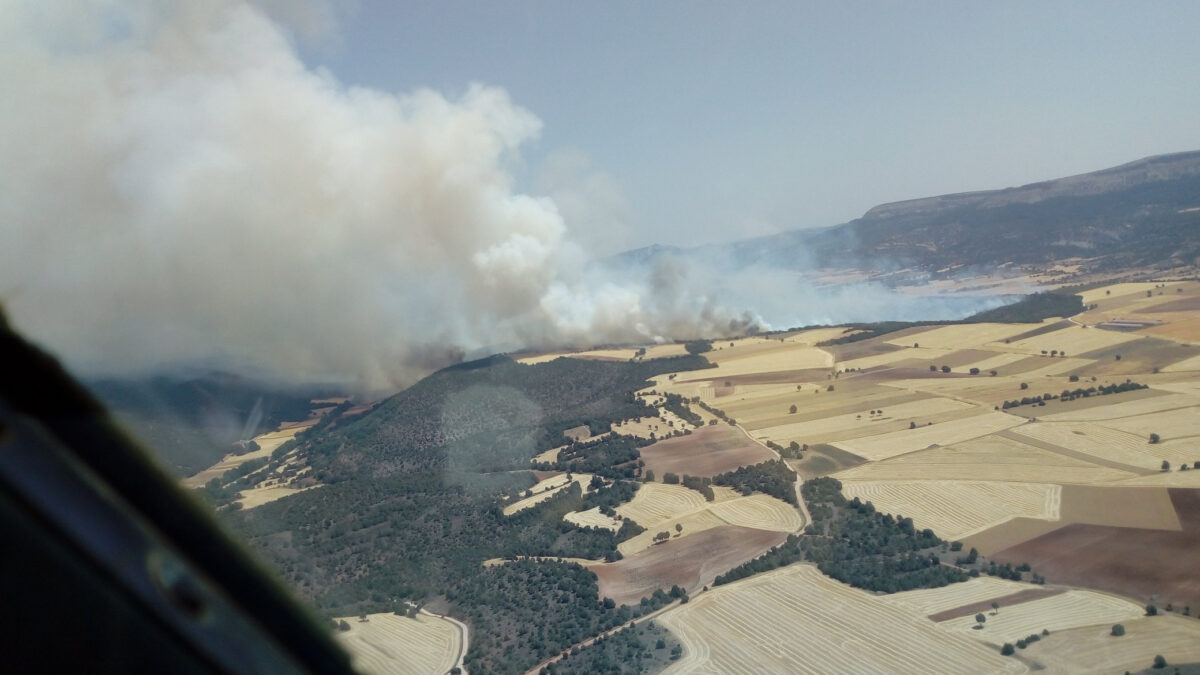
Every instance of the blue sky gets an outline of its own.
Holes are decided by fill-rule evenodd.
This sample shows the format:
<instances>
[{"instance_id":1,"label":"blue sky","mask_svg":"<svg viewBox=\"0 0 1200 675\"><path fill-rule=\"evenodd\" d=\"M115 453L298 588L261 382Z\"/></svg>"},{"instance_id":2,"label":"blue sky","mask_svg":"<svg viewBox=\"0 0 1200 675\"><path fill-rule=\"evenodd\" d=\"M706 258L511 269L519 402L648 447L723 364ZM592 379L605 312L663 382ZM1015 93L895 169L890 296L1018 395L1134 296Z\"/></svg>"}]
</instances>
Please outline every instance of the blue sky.
<instances>
[{"instance_id":1,"label":"blue sky","mask_svg":"<svg viewBox=\"0 0 1200 675\"><path fill-rule=\"evenodd\" d=\"M788 2L468 2L404 3L366 1L338 12L334 34L306 42L303 51L309 65L326 67L344 82L401 92L424 86L454 96L474 81L501 87L543 122L542 134L522 155L522 188L538 193L564 181L545 177L568 156L568 181L597 178L604 188L601 220L614 222L603 244L616 248L654 243L709 242L793 228L831 225L854 218L877 203L958 191L998 188L1097 169L1154 154L1200 148L1200 2L979 3L901 2L806 3Z\"/></svg>"}]
</instances>

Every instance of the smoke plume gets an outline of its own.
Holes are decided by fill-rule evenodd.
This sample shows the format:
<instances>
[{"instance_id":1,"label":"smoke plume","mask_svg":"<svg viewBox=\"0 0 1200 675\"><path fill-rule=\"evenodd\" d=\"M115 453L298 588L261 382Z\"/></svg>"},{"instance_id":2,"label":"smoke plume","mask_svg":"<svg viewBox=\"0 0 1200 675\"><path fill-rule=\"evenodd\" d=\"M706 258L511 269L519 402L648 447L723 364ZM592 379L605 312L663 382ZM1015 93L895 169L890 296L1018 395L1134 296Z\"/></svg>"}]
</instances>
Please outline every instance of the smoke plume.
<instances>
[{"instance_id":1,"label":"smoke plume","mask_svg":"<svg viewBox=\"0 0 1200 675\"><path fill-rule=\"evenodd\" d=\"M739 305L726 303L681 263L663 262L644 274L615 274L591 263L571 238L555 202L515 191L512 170L522 146L539 134L540 121L497 88L475 84L455 98L428 89L399 94L343 84L331 73L304 65L286 31L256 7L239 1L35 3L0 0L0 79L5 83L0 110L0 300L16 325L86 373L105 374L147 371L184 362L252 366L286 379L356 379L366 388L387 388L488 345L530 346L680 338L726 333L762 320Z\"/></svg>"}]
</instances>

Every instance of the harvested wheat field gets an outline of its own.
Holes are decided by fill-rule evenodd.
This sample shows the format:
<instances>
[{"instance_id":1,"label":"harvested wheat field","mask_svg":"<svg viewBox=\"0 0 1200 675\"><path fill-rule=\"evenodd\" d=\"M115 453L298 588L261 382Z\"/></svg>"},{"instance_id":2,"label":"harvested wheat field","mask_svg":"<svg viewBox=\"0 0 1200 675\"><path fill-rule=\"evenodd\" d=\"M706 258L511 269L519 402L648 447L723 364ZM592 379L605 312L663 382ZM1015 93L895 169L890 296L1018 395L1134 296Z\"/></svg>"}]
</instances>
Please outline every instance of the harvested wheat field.
<instances>
[{"instance_id":1,"label":"harvested wheat field","mask_svg":"<svg viewBox=\"0 0 1200 675\"><path fill-rule=\"evenodd\" d=\"M662 440L641 449L641 457L645 464L645 469L653 471L660 481L667 472L683 475L710 477L748 465L752 465L776 458L776 454L748 436L740 429L724 423L697 428L691 434Z\"/></svg>"},{"instance_id":2,"label":"harvested wheat field","mask_svg":"<svg viewBox=\"0 0 1200 675\"><path fill-rule=\"evenodd\" d=\"M958 367L958 370L969 372L973 367L985 374L992 370L1000 371L1005 368L1028 358L1028 355L1018 353L988 352L990 355L982 359L965 363Z\"/></svg>"},{"instance_id":3,"label":"harvested wheat field","mask_svg":"<svg viewBox=\"0 0 1200 675\"><path fill-rule=\"evenodd\" d=\"M623 517L634 520L640 525L649 529L662 522L705 508L708 503L698 492L679 485L656 483L651 482L642 485L630 501L617 507L615 511Z\"/></svg>"},{"instance_id":4,"label":"harvested wheat field","mask_svg":"<svg viewBox=\"0 0 1200 675\"><path fill-rule=\"evenodd\" d=\"M1071 357L1141 339L1139 335L1073 325L1067 328L1019 340L1014 340L1010 343L992 343L987 346L998 351L1013 351L1037 355L1044 351L1067 352Z\"/></svg>"},{"instance_id":5,"label":"harvested wheat field","mask_svg":"<svg viewBox=\"0 0 1200 675\"><path fill-rule=\"evenodd\" d=\"M465 651L461 629L449 621L423 613L411 618L382 613L368 615L366 622L361 622L356 616L343 619L351 628L347 631L339 631L334 634L341 645L350 653L355 670L368 675L382 675L401 672L438 674L447 672L458 663L460 654Z\"/></svg>"},{"instance_id":6,"label":"harvested wheat field","mask_svg":"<svg viewBox=\"0 0 1200 675\"><path fill-rule=\"evenodd\" d=\"M838 361L837 366L839 370L853 369L858 370L866 370L883 366L889 366L905 360L920 361L926 363L936 362L946 354L947 350L930 349L925 347L915 348L908 347L883 353L868 355L844 361Z\"/></svg>"},{"instance_id":7,"label":"harvested wheat field","mask_svg":"<svg viewBox=\"0 0 1200 675\"><path fill-rule=\"evenodd\" d=\"M795 371L831 368L834 364L833 355L821 349L802 344L772 341L768 341L758 344L749 344L744 346L705 353L705 358L716 364L718 368L684 372L677 377L678 381L717 380L727 377L782 371Z\"/></svg>"},{"instance_id":8,"label":"harvested wheat field","mask_svg":"<svg viewBox=\"0 0 1200 675\"><path fill-rule=\"evenodd\" d=\"M1007 429L1022 423L1022 419L999 412L988 412L983 414L942 423L858 439L838 442L832 444L846 451L870 460L880 460L937 445L948 445L976 438Z\"/></svg>"},{"instance_id":9,"label":"harvested wheat field","mask_svg":"<svg viewBox=\"0 0 1200 675\"><path fill-rule=\"evenodd\" d=\"M1093 484L1134 478L1137 474L1108 467L1047 450L1003 436L991 435L951 445L910 453L879 462L864 464L838 473L835 477L841 480L911 481L924 480L979 480L1068 484Z\"/></svg>"},{"instance_id":10,"label":"harvested wheat field","mask_svg":"<svg viewBox=\"0 0 1200 675\"><path fill-rule=\"evenodd\" d=\"M280 485L271 485L273 486L250 488L241 490L242 497L236 501L245 509L254 508L273 501L319 486L315 486L307 488L296 488Z\"/></svg>"},{"instance_id":11,"label":"harvested wheat field","mask_svg":"<svg viewBox=\"0 0 1200 675\"><path fill-rule=\"evenodd\" d=\"M1061 486L1041 483L990 482L978 481L857 481L843 480L843 492L846 497L869 501L881 512L910 517L918 529L930 528L943 539L956 540L1014 517L1023 517L1054 521L1059 519Z\"/></svg>"},{"instance_id":12,"label":"harvested wheat field","mask_svg":"<svg viewBox=\"0 0 1200 675\"><path fill-rule=\"evenodd\" d=\"M660 521L652 526L645 526L647 530L618 544L617 550L627 558L654 546L663 546L656 538L665 532L670 539L677 539L689 537L710 529L725 526L729 524L705 508L678 517Z\"/></svg>"},{"instance_id":13,"label":"harvested wheat field","mask_svg":"<svg viewBox=\"0 0 1200 675\"><path fill-rule=\"evenodd\" d=\"M757 493L742 497L715 501L707 506L710 512L730 525L782 532L796 532L806 523L798 510L780 499L765 494Z\"/></svg>"},{"instance_id":14,"label":"harvested wheat field","mask_svg":"<svg viewBox=\"0 0 1200 675\"><path fill-rule=\"evenodd\" d=\"M1019 661L1000 656L998 651L964 636L937 629L934 623L893 606L870 594L829 579L810 565L796 564L713 589L657 618L683 643L684 656L664 673L897 673L1023 673L1028 669Z\"/></svg>"},{"instance_id":15,"label":"harvested wheat field","mask_svg":"<svg viewBox=\"0 0 1200 675\"><path fill-rule=\"evenodd\" d=\"M1167 602L1200 607L1200 575L1196 575L1196 561L1200 559L1200 490L1174 489L1165 490L1174 507L1180 530L1152 529L1119 523L1124 526L1072 524L994 553L993 559L1012 562L1028 562L1050 581L1115 592L1144 602L1156 595L1163 606ZM1120 501L1111 501L1102 505L1091 502L1092 509L1108 508L1115 518L1123 515L1125 505ZM1132 490L1150 490L1146 488L1126 488Z\"/></svg>"},{"instance_id":16,"label":"harvested wheat field","mask_svg":"<svg viewBox=\"0 0 1200 675\"><path fill-rule=\"evenodd\" d=\"M1153 661L1155 655L1163 655L1169 664L1200 663L1200 622L1193 618L1167 615L1154 617L1144 617L1121 622L1125 629L1125 635L1118 637L1112 636L1110 625L1084 627L1054 632L1026 648L1022 655L1043 667L1045 675L1103 674L1127 672L1143 672ZM1160 672L1173 673L1172 667Z\"/></svg>"},{"instance_id":17,"label":"harvested wheat field","mask_svg":"<svg viewBox=\"0 0 1200 675\"><path fill-rule=\"evenodd\" d=\"M183 480L185 487L196 488L203 486L213 478L218 478L222 476L228 471L251 460L269 458L273 451L288 441L294 438L297 433L314 425L316 421L306 421L301 423L285 423L281 426L286 428L261 434L253 439L259 446L258 450L239 455L230 453L226 455L215 465Z\"/></svg>"},{"instance_id":18,"label":"harvested wheat field","mask_svg":"<svg viewBox=\"0 0 1200 675\"><path fill-rule=\"evenodd\" d=\"M853 412L807 421L802 421L757 429L752 433L756 438L769 439L785 445L792 441L811 443L826 443L870 436L907 429L914 420L923 425L928 421L939 422L957 418L971 413L975 406L944 397L928 397L882 408L863 408ZM875 414L874 410L881 410L881 414Z\"/></svg>"},{"instance_id":19,"label":"harvested wheat field","mask_svg":"<svg viewBox=\"0 0 1200 675\"><path fill-rule=\"evenodd\" d=\"M1082 590L1072 590L1055 595L1017 604L1002 606L998 612L985 612L986 620L982 629L976 629L975 616L968 615L940 622L939 628L971 636L998 646L1006 642L1013 642L1044 630L1052 632L1086 626L1108 626L1133 620L1145 614L1142 607L1128 600L1111 595Z\"/></svg>"},{"instance_id":20,"label":"harvested wheat field","mask_svg":"<svg viewBox=\"0 0 1200 675\"><path fill-rule=\"evenodd\" d=\"M588 484L592 478L592 474L570 474L571 480L567 480L568 474L563 473L540 481L528 490L534 494L508 505L503 508L503 514L507 516L531 507L548 499L571 483L578 483L586 494Z\"/></svg>"},{"instance_id":21,"label":"harvested wheat field","mask_svg":"<svg viewBox=\"0 0 1200 675\"><path fill-rule=\"evenodd\" d=\"M951 584L943 587L905 591L882 596L881 600L906 610L915 615L925 616L937 614L973 604L1016 594L1035 587L1031 585L988 576L981 576L964 582Z\"/></svg>"},{"instance_id":22,"label":"harvested wheat field","mask_svg":"<svg viewBox=\"0 0 1200 675\"><path fill-rule=\"evenodd\" d=\"M1083 300L1084 304L1088 305L1125 296L1140 295L1144 296L1146 291L1156 291L1157 282L1127 282L1113 284L1077 293Z\"/></svg>"},{"instance_id":23,"label":"harvested wheat field","mask_svg":"<svg viewBox=\"0 0 1200 675\"><path fill-rule=\"evenodd\" d=\"M1130 399L1121 394L1090 398L1083 401L1070 401L1063 406L1090 401L1102 402L1111 399L1119 402L1097 405L1077 410L1065 410L1061 412L1039 415L1040 419L1046 421L1091 421L1110 422L1124 418L1200 406L1200 397L1186 394L1157 392L1156 395ZM1127 393L1156 392L1155 388Z\"/></svg>"},{"instance_id":24,"label":"harvested wheat field","mask_svg":"<svg viewBox=\"0 0 1200 675\"><path fill-rule=\"evenodd\" d=\"M1145 472L1158 470L1164 458L1175 463L1188 460L1196 453L1182 446L1166 444L1149 444L1148 435L1137 435L1092 422L1038 422L1023 425L1008 432L1013 437L1050 449L1059 449L1083 458L1105 463L1114 468Z\"/></svg>"},{"instance_id":25,"label":"harvested wheat field","mask_svg":"<svg viewBox=\"0 0 1200 675\"><path fill-rule=\"evenodd\" d=\"M974 323L936 327L914 334L887 341L898 346L909 347L916 343L922 348L930 348L946 350L955 350L979 347L989 343L1003 340L1038 327L1033 324Z\"/></svg>"},{"instance_id":26,"label":"harvested wheat field","mask_svg":"<svg viewBox=\"0 0 1200 675\"><path fill-rule=\"evenodd\" d=\"M616 562L588 566L598 579L600 597L609 597L620 604L637 604L640 599L650 595L657 589L678 585L694 593L703 586L710 585L716 576L755 558L786 540L786 533L724 525L666 542Z\"/></svg>"},{"instance_id":27,"label":"harvested wheat field","mask_svg":"<svg viewBox=\"0 0 1200 675\"><path fill-rule=\"evenodd\" d=\"M610 530L615 532L620 528L621 522L600 512L600 507L596 507L583 511L571 512L564 515L562 519L580 527L591 527Z\"/></svg>"},{"instance_id":28,"label":"harvested wheat field","mask_svg":"<svg viewBox=\"0 0 1200 675\"><path fill-rule=\"evenodd\" d=\"M645 349L645 353L641 358L645 360L683 355L687 353L684 344L665 344L647 345L643 347L635 347L608 349L598 349L582 351L558 351L521 357L516 359L518 363L532 365L552 361L561 357L597 360L622 361L628 361L635 358L639 349Z\"/></svg>"}]
</instances>

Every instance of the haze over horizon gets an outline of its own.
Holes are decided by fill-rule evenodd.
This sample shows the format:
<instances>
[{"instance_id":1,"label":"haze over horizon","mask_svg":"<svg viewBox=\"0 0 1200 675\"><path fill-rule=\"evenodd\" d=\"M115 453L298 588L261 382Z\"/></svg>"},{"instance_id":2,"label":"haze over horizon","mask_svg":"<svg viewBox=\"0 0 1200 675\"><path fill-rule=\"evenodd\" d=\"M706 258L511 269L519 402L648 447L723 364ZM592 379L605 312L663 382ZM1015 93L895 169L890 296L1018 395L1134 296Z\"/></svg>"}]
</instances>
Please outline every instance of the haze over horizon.
<instances>
[{"instance_id":1,"label":"haze over horizon","mask_svg":"<svg viewBox=\"0 0 1200 675\"><path fill-rule=\"evenodd\" d=\"M865 286L828 298L771 270L698 270L670 264L637 274L596 268L598 256L650 243L695 244L844 222L878 203L956 191L1022 184L1199 146L1199 48L1189 33L1200 11L1188 3L1136 6L1006 5L1004 9L888 4L855 10L764 5L750 9L675 4L436 6L221 0L179 7L150 0L56 6L0 1L1 68L10 94L0 104L0 213L7 224L0 242L0 298L16 324L87 372L130 372L190 360L252 365L299 377L348 377L383 388L490 344L549 345L695 337L765 321L756 297L788 294L796 323L856 320L846 308L896 307L883 290ZM939 319L946 309L913 305L904 310Z\"/></svg>"}]
</instances>

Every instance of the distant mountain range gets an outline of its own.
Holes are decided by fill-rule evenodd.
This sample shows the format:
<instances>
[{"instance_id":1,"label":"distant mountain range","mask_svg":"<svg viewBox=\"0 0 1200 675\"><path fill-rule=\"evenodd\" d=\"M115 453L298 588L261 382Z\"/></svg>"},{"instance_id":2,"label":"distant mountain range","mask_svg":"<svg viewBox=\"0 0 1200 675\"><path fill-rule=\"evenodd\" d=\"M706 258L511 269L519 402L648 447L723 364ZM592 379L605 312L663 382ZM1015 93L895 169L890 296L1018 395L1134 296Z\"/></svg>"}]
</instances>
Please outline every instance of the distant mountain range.
<instances>
[{"instance_id":1,"label":"distant mountain range","mask_svg":"<svg viewBox=\"0 0 1200 675\"><path fill-rule=\"evenodd\" d=\"M689 256L731 255L737 265L764 264L785 269L872 269L878 271L905 269L930 275L964 267L996 267L1007 264L1040 266L1067 260L1078 260L1089 272L1112 272L1135 268L1174 270L1200 267L1200 150L1146 158L1109 169L1012 188L937 196L878 205L856 220L829 228L797 230L719 245L689 249L655 246L627 252L618 257L626 263L647 263L665 254Z\"/></svg>"}]
</instances>

